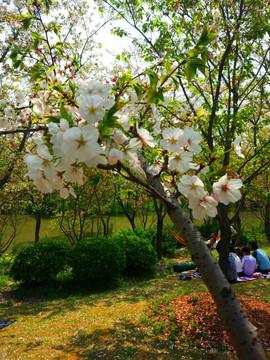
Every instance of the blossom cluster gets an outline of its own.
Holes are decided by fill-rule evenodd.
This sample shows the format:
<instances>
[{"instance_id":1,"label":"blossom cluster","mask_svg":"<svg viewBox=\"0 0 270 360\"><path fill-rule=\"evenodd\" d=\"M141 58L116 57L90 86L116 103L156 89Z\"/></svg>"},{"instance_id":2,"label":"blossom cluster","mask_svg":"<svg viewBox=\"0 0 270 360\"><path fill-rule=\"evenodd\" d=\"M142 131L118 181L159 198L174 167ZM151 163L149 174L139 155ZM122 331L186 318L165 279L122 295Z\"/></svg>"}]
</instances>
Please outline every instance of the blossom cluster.
<instances>
[{"instance_id":1,"label":"blossom cluster","mask_svg":"<svg viewBox=\"0 0 270 360\"><path fill-rule=\"evenodd\" d=\"M35 136L34 140L37 145L36 155L30 154L25 155L24 160L28 167L27 176L31 178L38 190L44 193L50 193L57 190L64 199L71 195L76 196L72 184L82 185L84 181L84 165L89 168L95 167L99 164L109 164L126 163L143 180L147 179L147 170L154 175L162 174L164 171L178 173L175 189L188 199L190 207L195 218L202 219L207 216L216 217L218 201L225 204L238 201L241 197L240 189L242 185L241 179L230 179L225 175L213 184L211 193L206 191L204 183L200 177L208 169L199 170L199 166L193 162L194 156L201 152L202 136L191 127L187 126L181 128L175 124L169 128L159 120L158 107L152 103L151 108L152 119L148 120L148 128L143 128L139 120L138 100L135 93L130 93L128 103L113 115L113 125L108 126L105 137L101 126L107 113L114 106L115 102L111 97L112 87L110 83L98 81L87 81L83 79L77 79L76 106L66 104L65 109L67 116L59 117L60 112L50 99L58 97L51 88L44 86L39 92L38 97L31 100L33 105L32 112L42 117L49 113L60 118L57 122L49 122L46 136ZM141 155L148 156L153 148L161 149L159 154L146 171L145 167L141 162ZM7 119L15 116L13 107L6 106L5 111ZM234 149L238 155L242 156L239 137L235 140ZM55 83L55 79L50 79L49 74L47 80ZM17 93L19 101L24 101ZM61 82L60 76L56 82Z\"/></svg>"}]
</instances>

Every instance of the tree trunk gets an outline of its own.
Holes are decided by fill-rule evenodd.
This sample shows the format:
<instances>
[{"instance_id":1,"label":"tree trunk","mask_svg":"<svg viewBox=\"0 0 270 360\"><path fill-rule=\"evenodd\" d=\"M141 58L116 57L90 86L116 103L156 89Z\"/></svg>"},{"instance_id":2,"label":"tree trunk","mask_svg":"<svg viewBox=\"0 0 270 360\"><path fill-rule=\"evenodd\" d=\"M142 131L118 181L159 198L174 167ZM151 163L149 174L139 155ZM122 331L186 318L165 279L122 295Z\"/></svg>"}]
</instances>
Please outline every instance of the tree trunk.
<instances>
[{"instance_id":1,"label":"tree trunk","mask_svg":"<svg viewBox=\"0 0 270 360\"><path fill-rule=\"evenodd\" d=\"M36 219L35 228L35 237L34 242L37 243L39 242L40 229L41 223L41 215L40 211L37 211L35 214L35 221Z\"/></svg>"},{"instance_id":2,"label":"tree trunk","mask_svg":"<svg viewBox=\"0 0 270 360\"><path fill-rule=\"evenodd\" d=\"M164 216L162 213L162 208L162 204L159 204L155 198L153 198L155 209L157 216L157 230L156 245L156 249L159 261L160 260L161 260L163 254L162 253L162 238L163 222Z\"/></svg>"},{"instance_id":3,"label":"tree trunk","mask_svg":"<svg viewBox=\"0 0 270 360\"><path fill-rule=\"evenodd\" d=\"M265 231L267 238L267 239L270 244L270 200L268 199L266 204L265 206L264 223Z\"/></svg>"},{"instance_id":4,"label":"tree trunk","mask_svg":"<svg viewBox=\"0 0 270 360\"><path fill-rule=\"evenodd\" d=\"M135 217L136 213L133 209L132 214L129 214L129 213L125 206L124 205L124 204L121 198L119 198L121 197L116 195L117 199L118 202L122 209L124 213L131 225L133 231L134 231L136 227L135 222Z\"/></svg>"},{"instance_id":5,"label":"tree trunk","mask_svg":"<svg viewBox=\"0 0 270 360\"><path fill-rule=\"evenodd\" d=\"M264 224L265 228L265 232L267 237L268 242L270 243L270 221L269 219L265 221Z\"/></svg>"},{"instance_id":6,"label":"tree trunk","mask_svg":"<svg viewBox=\"0 0 270 360\"><path fill-rule=\"evenodd\" d=\"M239 216L236 222L236 226L237 230L236 228L237 233L235 237L235 239L234 246L237 247L239 245L242 232L241 219Z\"/></svg>"},{"instance_id":7,"label":"tree trunk","mask_svg":"<svg viewBox=\"0 0 270 360\"><path fill-rule=\"evenodd\" d=\"M148 181L154 194L162 201L173 223L176 227L180 235L185 241L192 258L201 274L204 282L208 288L217 307L220 316L227 332L240 360L265 360L266 358L261 339L256 327L250 322L243 311L239 302L232 290L227 280L215 259L205 244L201 235L192 223L181 206L175 195L165 188L157 177L153 177L148 173Z\"/></svg>"},{"instance_id":8,"label":"tree trunk","mask_svg":"<svg viewBox=\"0 0 270 360\"><path fill-rule=\"evenodd\" d=\"M218 219L220 227L221 235L220 243L219 248L219 265L225 276L227 276L228 266L229 249L230 247L231 236L230 221L228 215L228 209L227 205L219 204L218 209Z\"/></svg>"}]
</instances>

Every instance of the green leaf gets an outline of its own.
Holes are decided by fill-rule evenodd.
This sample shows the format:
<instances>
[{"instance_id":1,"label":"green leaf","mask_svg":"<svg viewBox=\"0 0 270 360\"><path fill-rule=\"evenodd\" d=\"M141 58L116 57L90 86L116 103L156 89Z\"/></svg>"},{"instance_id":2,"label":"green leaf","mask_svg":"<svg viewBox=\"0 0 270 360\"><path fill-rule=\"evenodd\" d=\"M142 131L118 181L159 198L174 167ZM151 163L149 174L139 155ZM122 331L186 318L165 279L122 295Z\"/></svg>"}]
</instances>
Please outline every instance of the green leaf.
<instances>
[{"instance_id":1,"label":"green leaf","mask_svg":"<svg viewBox=\"0 0 270 360\"><path fill-rule=\"evenodd\" d=\"M16 59L17 55L18 57L19 49L14 49L11 51L10 58L12 59Z\"/></svg>"},{"instance_id":2,"label":"green leaf","mask_svg":"<svg viewBox=\"0 0 270 360\"><path fill-rule=\"evenodd\" d=\"M196 65L197 64L192 63L194 62L188 61L185 68L185 74L188 81L189 82L195 77L197 68Z\"/></svg>"},{"instance_id":3,"label":"green leaf","mask_svg":"<svg viewBox=\"0 0 270 360\"><path fill-rule=\"evenodd\" d=\"M117 117L113 115L122 107L122 104L116 102L105 114L101 123L100 124L100 130L104 130L106 127L109 128L114 128L115 124L115 120L117 120Z\"/></svg>"},{"instance_id":4,"label":"green leaf","mask_svg":"<svg viewBox=\"0 0 270 360\"><path fill-rule=\"evenodd\" d=\"M62 118L68 121L68 122L71 126L73 124L73 120L71 114L67 112L62 103L60 106L60 112L61 118Z\"/></svg>"},{"instance_id":5,"label":"green leaf","mask_svg":"<svg viewBox=\"0 0 270 360\"><path fill-rule=\"evenodd\" d=\"M199 111L198 111L196 115L198 116L196 117L199 117L203 115L204 113L204 109L203 109Z\"/></svg>"},{"instance_id":6,"label":"green leaf","mask_svg":"<svg viewBox=\"0 0 270 360\"><path fill-rule=\"evenodd\" d=\"M51 0L45 0L46 12L47 13L49 13L50 5L54 4L53 3L53 1Z\"/></svg>"},{"instance_id":7,"label":"green leaf","mask_svg":"<svg viewBox=\"0 0 270 360\"><path fill-rule=\"evenodd\" d=\"M194 57L200 54L202 52L198 49L194 48L190 51L190 55L189 53L190 57Z\"/></svg>"},{"instance_id":8,"label":"green leaf","mask_svg":"<svg viewBox=\"0 0 270 360\"><path fill-rule=\"evenodd\" d=\"M54 117L50 117L46 118L46 122L60 123L60 121L62 117L60 116L56 116Z\"/></svg>"},{"instance_id":9,"label":"green leaf","mask_svg":"<svg viewBox=\"0 0 270 360\"><path fill-rule=\"evenodd\" d=\"M158 77L157 75L153 70L149 69L146 72L147 76L148 75L150 81L151 87L152 85L155 89L157 86L158 81Z\"/></svg>"},{"instance_id":10,"label":"green leaf","mask_svg":"<svg viewBox=\"0 0 270 360\"><path fill-rule=\"evenodd\" d=\"M165 63L165 68L167 73L170 73L171 69L171 61L169 60L168 59Z\"/></svg>"},{"instance_id":11,"label":"green leaf","mask_svg":"<svg viewBox=\"0 0 270 360\"><path fill-rule=\"evenodd\" d=\"M216 37L217 36L216 33L211 33L212 28L207 28L205 27L196 45L197 46L205 46L212 42Z\"/></svg>"},{"instance_id":12,"label":"green leaf","mask_svg":"<svg viewBox=\"0 0 270 360\"><path fill-rule=\"evenodd\" d=\"M16 61L15 61L13 65L15 69L16 67L16 69L19 68L20 64L21 66L22 60L18 60Z\"/></svg>"},{"instance_id":13,"label":"green leaf","mask_svg":"<svg viewBox=\"0 0 270 360\"><path fill-rule=\"evenodd\" d=\"M178 90L179 86L179 83L176 77L173 77L171 78L175 85L177 90Z\"/></svg>"},{"instance_id":14,"label":"green leaf","mask_svg":"<svg viewBox=\"0 0 270 360\"><path fill-rule=\"evenodd\" d=\"M134 83L133 82L133 87L138 97L139 97L144 93L144 89L143 88L140 84Z\"/></svg>"},{"instance_id":15,"label":"green leaf","mask_svg":"<svg viewBox=\"0 0 270 360\"><path fill-rule=\"evenodd\" d=\"M23 25L23 27L26 31L28 29L30 25L32 20L34 17L30 16L31 17L25 16L22 21Z\"/></svg>"},{"instance_id":16,"label":"green leaf","mask_svg":"<svg viewBox=\"0 0 270 360\"><path fill-rule=\"evenodd\" d=\"M156 90L154 88L150 88L147 93L147 105L148 105L153 102L152 99L156 93Z\"/></svg>"},{"instance_id":17,"label":"green leaf","mask_svg":"<svg viewBox=\"0 0 270 360\"><path fill-rule=\"evenodd\" d=\"M163 103L164 99L163 88L160 87L156 93L152 96L151 103L153 103L158 104L161 100Z\"/></svg>"}]
</instances>

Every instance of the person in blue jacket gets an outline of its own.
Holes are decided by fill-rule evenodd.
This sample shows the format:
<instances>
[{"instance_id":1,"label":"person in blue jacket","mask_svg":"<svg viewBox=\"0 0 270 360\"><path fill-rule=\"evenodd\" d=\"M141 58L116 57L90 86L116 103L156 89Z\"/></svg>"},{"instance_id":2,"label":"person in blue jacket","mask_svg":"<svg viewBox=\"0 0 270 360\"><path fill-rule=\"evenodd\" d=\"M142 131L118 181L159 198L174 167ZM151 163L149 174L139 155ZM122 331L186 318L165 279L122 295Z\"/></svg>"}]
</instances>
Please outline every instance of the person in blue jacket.
<instances>
[{"instance_id":1,"label":"person in blue jacket","mask_svg":"<svg viewBox=\"0 0 270 360\"><path fill-rule=\"evenodd\" d=\"M252 241L248 243L248 246L251 251L253 251L252 256L257 260L258 266L258 267L257 271L262 273L263 274L267 274L270 270L270 261L267 255L262 249L258 249L258 246L256 242L254 241Z\"/></svg>"}]
</instances>

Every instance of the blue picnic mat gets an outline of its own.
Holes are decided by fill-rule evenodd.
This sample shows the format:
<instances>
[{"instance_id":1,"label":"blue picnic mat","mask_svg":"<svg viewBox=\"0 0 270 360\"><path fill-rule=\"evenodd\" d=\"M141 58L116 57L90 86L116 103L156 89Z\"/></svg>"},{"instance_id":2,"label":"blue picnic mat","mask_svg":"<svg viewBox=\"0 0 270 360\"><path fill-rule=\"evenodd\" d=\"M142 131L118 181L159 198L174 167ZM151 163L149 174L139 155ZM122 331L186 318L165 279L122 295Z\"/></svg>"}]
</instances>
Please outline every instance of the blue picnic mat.
<instances>
[{"instance_id":1,"label":"blue picnic mat","mask_svg":"<svg viewBox=\"0 0 270 360\"><path fill-rule=\"evenodd\" d=\"M267 274L262 274L262 276L261 277L245 276L238 277L237 282L242 282L256 280L266 278L266 276L270 274L270 272ZM198 272L193 272L195 273L190 273L189 276L196 278L201 278L201 274Z\"/></svg>"}]
</instances>

